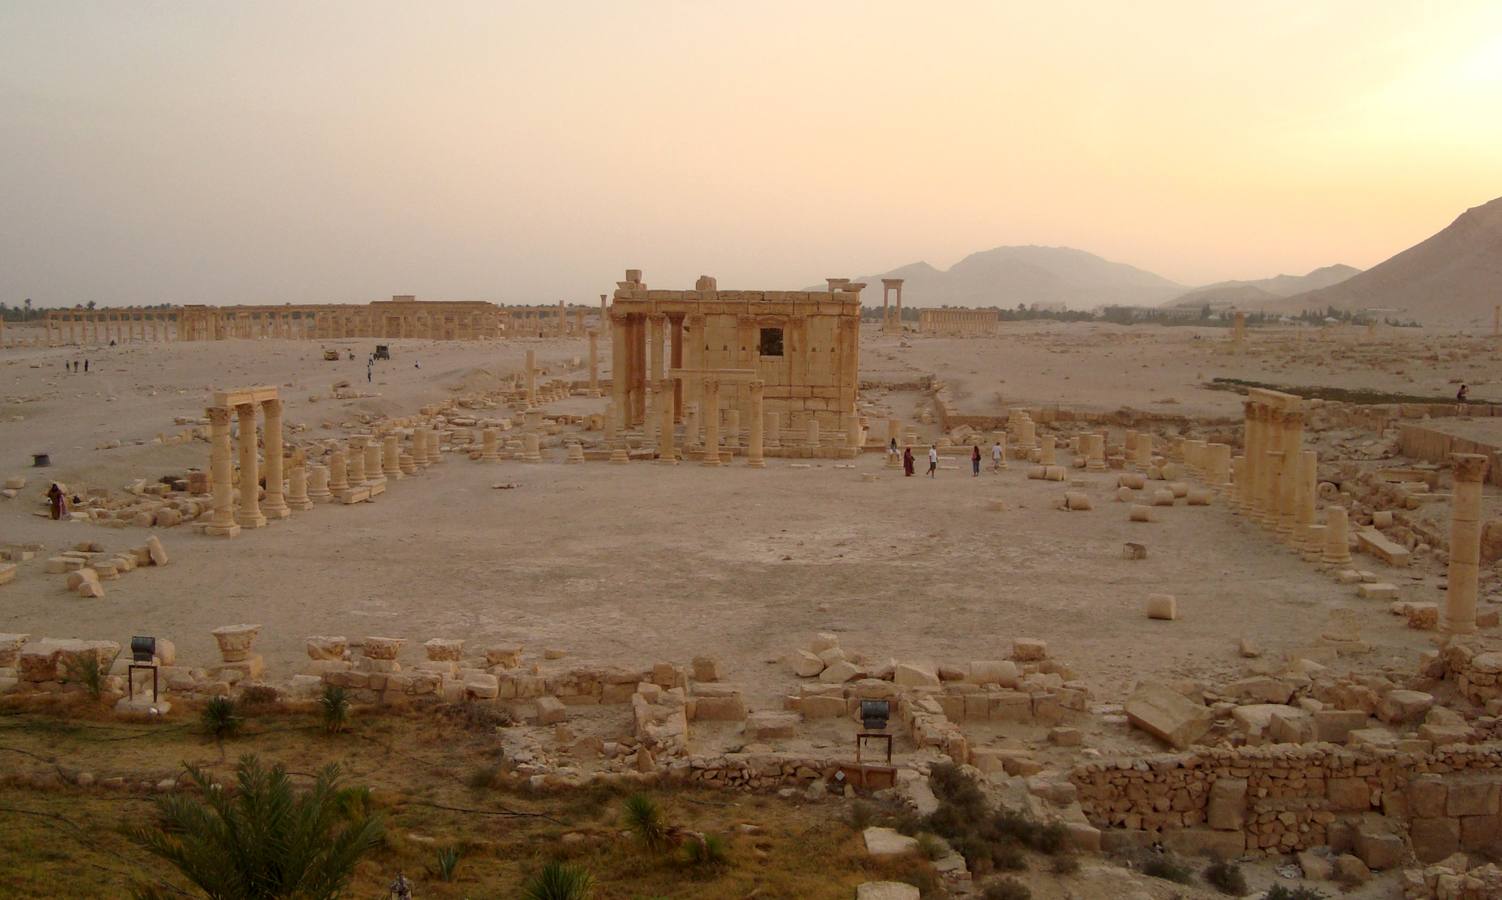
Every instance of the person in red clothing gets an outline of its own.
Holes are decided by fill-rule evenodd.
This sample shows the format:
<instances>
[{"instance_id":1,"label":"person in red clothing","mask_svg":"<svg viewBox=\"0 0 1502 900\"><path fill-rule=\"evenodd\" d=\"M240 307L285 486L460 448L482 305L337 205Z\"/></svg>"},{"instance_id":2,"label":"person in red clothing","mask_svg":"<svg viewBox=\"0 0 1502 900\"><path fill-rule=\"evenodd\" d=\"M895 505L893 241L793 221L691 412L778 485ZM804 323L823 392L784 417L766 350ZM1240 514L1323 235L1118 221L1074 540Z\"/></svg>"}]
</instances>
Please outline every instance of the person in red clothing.
<instances>
[{"instance_id":1,"label":"person in red clothing","mask_svg":"<svg viewBox=\"0 0 1502 900\"><path fill-rule=\"evenodd\" d=\"M903 467L905 476L910 477L914 475L915 462L911 447L906 447L903 452Z\"/></svg>"}]
</instances>

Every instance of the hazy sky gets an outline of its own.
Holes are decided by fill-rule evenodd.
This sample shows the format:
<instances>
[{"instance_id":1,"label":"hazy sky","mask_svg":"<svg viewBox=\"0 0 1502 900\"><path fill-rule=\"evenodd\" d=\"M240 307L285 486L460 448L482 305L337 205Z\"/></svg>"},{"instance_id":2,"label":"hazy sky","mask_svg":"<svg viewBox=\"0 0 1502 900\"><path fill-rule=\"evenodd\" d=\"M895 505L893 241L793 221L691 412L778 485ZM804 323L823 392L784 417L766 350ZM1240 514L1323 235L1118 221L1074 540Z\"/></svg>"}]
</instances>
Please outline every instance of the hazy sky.
<instances>
[{"instance_id":1,"label":"hazy sky","mask_svg":"<svg viewBox=\"0 0 1502 900\"><path fill-rule=\"evenodd\" d=\"M686 288L703 272L727 288L790 288L925 260L944 268L973 250L1018 243L1076 246L1186 283L1304 271L1338 261L1366 268L1443 227L1466 208L1502 195L1502 4L1495 0L1073 3L685 2L275 2L87 3L11 0L0 5L0 299L7 303L360 302L393 294L518 302L595 299L633 266L655 287Z\"/></svg>"}]
</instances>

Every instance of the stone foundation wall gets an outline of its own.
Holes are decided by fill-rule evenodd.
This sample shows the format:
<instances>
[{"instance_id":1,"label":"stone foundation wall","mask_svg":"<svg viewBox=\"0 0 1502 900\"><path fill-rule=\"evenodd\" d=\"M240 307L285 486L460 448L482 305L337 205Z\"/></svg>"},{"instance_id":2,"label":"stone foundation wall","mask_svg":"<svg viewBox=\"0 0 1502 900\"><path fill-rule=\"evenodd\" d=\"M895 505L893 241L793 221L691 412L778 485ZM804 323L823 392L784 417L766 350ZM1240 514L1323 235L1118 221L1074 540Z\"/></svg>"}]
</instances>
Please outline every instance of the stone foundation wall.
<instances>
[{"instance_id":1,"label":"stone foundation wall","mask_svg":"<svg viewBox=\"0 0 1502 900\"><path fill-rule=\"evenodd\" d=\"M1354 842L1356 851L1375 869L1397 866L1408 852L1401 842L1405 828L1414 853L1423 862L1439 861L1459 849L1495 848L1502 839L1502 742L1446 746L1427 754L1376 750L1358 752L1328 744L1287 744L1229 750L1202 749L1195 752L1081 765L1070 772L1083 810L1097 827L1138 830L1153 833L1192 830L1194 847L1230 853L1262 851L1271 855L1322 846ZM1352 820L1367 823L1353 832Z\"/></svg>"}]
</instances>

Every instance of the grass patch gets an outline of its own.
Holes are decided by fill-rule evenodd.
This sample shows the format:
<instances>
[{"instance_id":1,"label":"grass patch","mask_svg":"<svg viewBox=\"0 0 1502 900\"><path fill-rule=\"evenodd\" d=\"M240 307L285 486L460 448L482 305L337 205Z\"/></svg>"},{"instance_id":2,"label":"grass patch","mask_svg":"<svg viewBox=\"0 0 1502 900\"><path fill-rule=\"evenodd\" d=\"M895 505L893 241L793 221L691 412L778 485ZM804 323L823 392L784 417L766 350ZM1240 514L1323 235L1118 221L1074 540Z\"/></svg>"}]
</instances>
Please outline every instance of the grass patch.
<instances>
[{"instance_id":1,"label":"grass patch","mask_svg":"<svg viewBox=\"0 0 1502 900\"><path fill-rule=\"evenodd\" d=\"M1238 897L1243 896L1247 891L1247 885L1246 880L1239 866L1232 862L1220 860L1215 860L1204 870L1203 875L1205 881L1222 893Z\"/></svg>"}]
</instances>

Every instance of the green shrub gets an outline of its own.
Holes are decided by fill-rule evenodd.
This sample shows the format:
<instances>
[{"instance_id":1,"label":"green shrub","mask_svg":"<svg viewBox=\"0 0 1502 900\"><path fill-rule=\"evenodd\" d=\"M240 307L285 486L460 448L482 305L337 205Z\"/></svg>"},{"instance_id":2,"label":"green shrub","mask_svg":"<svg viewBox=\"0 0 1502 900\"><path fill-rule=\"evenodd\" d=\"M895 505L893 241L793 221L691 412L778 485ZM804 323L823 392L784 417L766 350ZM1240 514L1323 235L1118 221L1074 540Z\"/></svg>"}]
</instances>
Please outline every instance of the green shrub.
<instances>
[{"instance_id":1,"label":"green shrub","mask_svg":"<svg viewBox=\"0 0 1502 900\"><path fill-rule=\"evenodd\" d=\"M644 794L638 793L626 798L623 805L623 817L627 828L645 847L654 852L660 852L666 848L668 841L668 829L662 811L656 802Z\"/></svg>"},{"instance_id":2,"label":"green shrub","mask_svg":"<svg viewBox=\"0 0 1502 900\"><path fill-rule=\"evenodd\" d=\"M692 868L703 869L721 868L728 864L728 849L724 839L716 835L704 835L702 840L691 838L683 844L684 859Z\"/></svg>"},{"instance_id":3,"label":"green shrub","mask_svg":"<svg viewBox=\"0 0 1502 900\"><path fill-rule=\"evenodd\" d=\"M453 878L462 854L459 847L448 847L439 850L436 857L436 866L428 871L444 882L451 882Z\"/></svg>"},{"instance_id":4,"label":"green shrub","mask_svg":"<svg viewBox=\"0 0 1502 900\"><path fill-rule=\"evenodd\" d=\"M96 652L91 652L69 659L65 665L64 682L82 685L93 701L101 699L108 675L118 654L111 656L108 662L101 660Z\"/></svg>"},{"instance_id":5,"label":"green shrub","mask_svg":"<svg viewBox=\"0 0 1502 900\"><path fill-rule=\"evenodd\" d=\"M319 700L323 723L326 731L331 734L342 732L347 726L350 716L350 697L343 687L326 684Z\"/></svg>"},{"instance_id":6,"label":"green shrub","mask_svg":"<svg viewBox=\"0 0 1502 900\"><path fill-rule=\"evenodd\" d=\"M864 800L856 800L850 806L847 816L847 822L853 830L863 831L875 823L877 810L874 805Z\"/></svg>"},{"instance_id":7,"label":"green shrub","mask_svg":"<svg viewBox=\"0 0 1502 900\"><path fill-rule=\"evenodd\" d=\"M233 701L226 696L216 696L207 701L200 714L200 723L206 733L220 742L237 734L243 722Z\"/></svg>"},{"instance_id":8,"label":"green shrub","mask_svg":"<svg viewBox=\"0 0 1502 900\"><path fill-rule=\"evenodd\" d=\"M553 861L544 866L540 872L527 881L523 888L522 900L589 900L593 892L593 878L584 867Z\"/></svg>"},{"instance_id":9,"label":"green shrub","mask_svg":"<svg viewBox=\"0 0 1502 900\"><path fill-rule=\"evenodd\" d=\"M938 860L944 856L947 849L943 841L934 835L926 832L917 834L918 850L920 854L930 861Z\"/></svg>"},{"instance_id":10,"label":"green shrub","mask_svg":"<svg viewBox=\"0 0 1502 900\"><path fill-rule=\"evenodd\" d=\"M1237 864L1221 860L1215 860L1203 872L1204 880L1222 893L1238 897L1243 896L1247 891L1247 885L1244 875Z\"/></svg>"}]
</instances>

